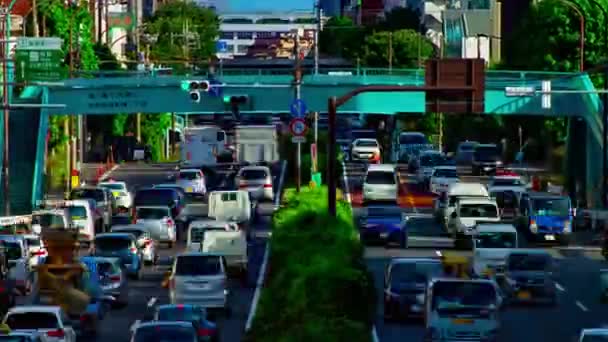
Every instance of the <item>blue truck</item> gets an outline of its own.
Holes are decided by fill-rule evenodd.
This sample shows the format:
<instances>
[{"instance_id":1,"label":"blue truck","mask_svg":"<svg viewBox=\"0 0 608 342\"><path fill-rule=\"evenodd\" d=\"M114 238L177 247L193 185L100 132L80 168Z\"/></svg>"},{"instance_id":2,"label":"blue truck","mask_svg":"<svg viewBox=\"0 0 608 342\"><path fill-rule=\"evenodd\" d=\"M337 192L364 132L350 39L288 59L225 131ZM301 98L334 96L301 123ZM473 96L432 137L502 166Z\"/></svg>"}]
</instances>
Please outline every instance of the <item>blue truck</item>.
<instances>
[{"instance_id":1,"label":"blue truck","mask_svg":"<svg viewBox=\"0 0 608 342\"><path fill-rule=\"evenodd\" d=\"M360 219L359 223L361 240L365 242L381 242L388 246L391 244L395 244L402 248L407 248L408 244L408 238L406 222L399 207L391 206L368 206L365 213Z\"/></svg>"},{"instance_id":2,"label":"blue truck","mask_svg":"<svg viewBox=\"0 0 608 342\"><path fill-rule=\"evenodd\" d=\"M538 192L530 192L522 194L515 223L518 230L528 237L528 241L543 242L557 242L563 245L568 245L572 233L573 213L570 197L557 194Z\"/></svg>"}]
</instances>

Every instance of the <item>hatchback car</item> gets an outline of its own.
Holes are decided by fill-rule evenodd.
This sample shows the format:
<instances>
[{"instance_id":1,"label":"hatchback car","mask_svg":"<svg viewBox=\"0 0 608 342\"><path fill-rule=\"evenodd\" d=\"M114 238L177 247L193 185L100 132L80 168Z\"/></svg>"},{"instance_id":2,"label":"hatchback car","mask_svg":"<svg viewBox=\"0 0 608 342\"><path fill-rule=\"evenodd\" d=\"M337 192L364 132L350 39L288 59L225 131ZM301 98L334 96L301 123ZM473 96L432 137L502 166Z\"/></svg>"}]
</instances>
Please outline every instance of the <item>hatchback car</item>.
<instances>
[{"instance_id":1,"label":"hatchback car","mask_svg":"<svg viewBox=\"0 0 608 342\"><path fill-rule=\"evenodd\" d=\"M245 166L236 174L236 182L240 190L244 190L249 192L251 198L258 200L265 200L272 201L274 197L273 185L271 172L269 168L264 166Z\"/></svg>"},{"instance_id":2,"label":"hatchback car","mask_svg":"<svg viewBox=\"0 0 608 342\"><path fill-rule=\"evenodd\" d=\"M134 198L133 207L151 206L156 207L160 206L163 207L169 207L171 211L171 217L176 219L185 206L185 199L178 190L166 188L145 188L137 191ZM136 214L134 210L133 214Z\"/></svg>"},{"instance_id":3,"label":"hatchback car","mask_svg":"<svg viewBox=\"0 0 608 342\"><path fill-rule=\"evenodd\" d=\"M76 333L66 313L58 306L20 306L10 309L4 318L3 323L7 325L13 332L28 331L37 331L46 335L48 341L57 342L76 342Z\"/></svg>"},{"instance_id":4,"label":"hatchback car","mask_svg":"<svg viewBox=\"0 0 608 342\"><path fill-rule=\"evenodd\" d=\"M206 188L205 179L203 174L201 170L197 169L183 169L178 172L177 177L176 184L183 188L186 193L195 193L204 194L207 192Z\"/></svg>"},{"instance_id":5,"label":"hatchback car","mask_svg":"<svg viewBox=\"0 0 608 342\"><path fill-rule=\"evenodd\" d=\"M151 236L147 227L138 225L124 225L120 226L115 226L112 228L112 232L121 233L128 233L133 234L136 238L138 247L141 251L143 255L143 259L144 263L151 265L152 264L156 264L159 258L158 253L156 242Z\"/></svg>"},{"instance_id":6,"label":"hatchback car","mask_svg":"<svg viewBox=\"0 0 608 342\"><path fill-rule=\"evenodd\" d=\"M108 181L106 182L102 182L98 183L98 187L105 188L109 189L111 191L114 198L116 202L116 206L119 208L131 208L133 199L131 194L128 190L126 182L118 181Z\"/></svg>"},{"instance_id":7,"label":"hatchback car","mask_svg":"<svg viewBox=\"0 0 608 342\"><path fill-rule=\"evenodd\" d=\"M166 283L169 288L169 296L172 304L192 304L214 309L223 309L227 316L231 314L229 299L230 292L227 286L227 275L226 271L227 267L224 257L218 254L194 252L182 253L176 257L171 271L166 274Z\"/></svg>"},{"instance_id":8,"label":"hatchback car","mask_svg":"<svg viewBox=\"0 0 608 342\"><path fill-rule=\"evenodd\" d=\"M146 227L152 239L169 244L170 249L176 241L176 223L171 216L171 210L169 207L157 206L143 206L135 208L135 220L136 224Z\"/></svg>"},{"instance_id":9,"label":"hatchback car","mask_svg":"<svg viewBox=\"0 0 608 342\"><path fill-rule=\"evenodd\" d=\"M30 255L29 264L31 268L32 268L42 263L42 261L46 258L48 254L43 241L38 235L31 234L23 235L27 242L28 247Z\"/></svg>"},{"instance_id":10,"label":"hatchback car","mask_svg":"<svg viewBox=\"0 0 608 342\"><path fill-rule=\"evenodd\" d=\"M143 266L142 255L140 251L137 247L137 242L136 237L131 234L125 233L105 233L96 236L94 243L93 256L97 256L119 258L128 275L135 279L140 279L141 277Z\"/></svg>"},{"instance_id":11,"label":"hatchback car","mask_svg":"<svg viewBox=\"0 0 608 342\"><path fill-rule=\"evenodd\" d=\"M390 201L396 203L398 199L399 182L394 165L386 165L370 165L365 176L363 186L363 199L364 203L375 201Z\"/></svg>"},{"instance_id":12,"label":"hatchback car","mask_svg":"<svg viewBox=\"0 0 608 342\"><path fill-rule=\"evenodd\" d=\"M197 334L200 342L214 342L219 341L219 333L217 325L209 319L206 309L198 305L178 304L177 305L170 304L166 305L161 305L155 308L152 319L155 321L169 321L188 322L192 323L197 330Z\"/></svg>"},{"instance_id":13,"label":"hatchback car","mask_svg":"<svg viewBox=\"0 0 608 342\"><path fill-rule=\"evenodd\" d=\"M111 296L114 298L113 305L117 305L122 306L127 305L129 299L128 294L128 281L122 269L120 258L100 257L82 257L79 259L87 264L95 263L99 278L99 282L104 295Z\"/></svg>"},{"instance_id":14,"label":"hatchback car","mask_svg":"<svg viewBox=\"0 0 608 342\"><path fill-rule=\"evenodd\" d=\"M156 321L141 323L133 327L131 342L161 342L168 341L191 342L198 342L198 337L195 329L192 323L188 322L178 322Z\"/></svg>"}]
</instances>

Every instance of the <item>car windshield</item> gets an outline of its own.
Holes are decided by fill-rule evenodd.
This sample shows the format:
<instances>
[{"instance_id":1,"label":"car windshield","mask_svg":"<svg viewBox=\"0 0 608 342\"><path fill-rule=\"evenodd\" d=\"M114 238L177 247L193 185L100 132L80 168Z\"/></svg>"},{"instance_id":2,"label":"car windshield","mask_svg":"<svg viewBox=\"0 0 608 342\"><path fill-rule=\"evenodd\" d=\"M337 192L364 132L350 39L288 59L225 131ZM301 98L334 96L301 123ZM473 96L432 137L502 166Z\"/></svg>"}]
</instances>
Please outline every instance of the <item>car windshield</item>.
<instances>
[{"instance_id":1,"label":"car windshield","mask_svg":"<svg viewBox=\"0 0 608 342\"><path fill-rule=\"evenodd\" d=\"M400 208L386 207L369 207L367 210L367 216L369 217L380 218L397 218L401 219L402 212Z\"/></svg>"},{"instance_id":2,"label":"car windshield","mask_svg":"<svg viewBox=\"0 0 608 342\"><path fill-rule=\"evenodd\" d=\"M393 172L385 171L371 171L367 174L365 182L368 184L390 185L394 185L396 183L395 178L395 176Z\"/></svg>"},{"instance_id":3,"label":"car windshield","mask_svg":"<svg viewBox=\"0 0 608 342\"><path fill-rule=\"evenodd\" d=\"M465 218L475 217L488 218L494 218L498 217L498 211L496 206L492 204L464 204L460 206L460 211L459 216Z\"/></svg>"},{"instance_id":4,"label":"car windshield","mask_svg":"<svg viewBox=\"0 0 608 342\"><path fill-rule=\"evenodd\" d=\"M37 224L43 227L54 228L66 228L65 225L63 216L49 213L50 214L37 214L33 215L32 220L32 224Z\"/></svg>"},{"instance_id":5,"label":"car windshield","mask_svg":"<svg viewBox=\"0 0 608 342\"><path fill-rule=\"evenodd\" d=\"M570 201L566 198L538 198L532 200L532 206L534 215L539 216L569 216L570 212Z\"/></svg>"},{"instance_id":6,"label":"car windshield","mask_svg":"<svg viewBox=\"0 0 608 342\"><path fill-rule=\"evenodd\" d=\"M403 134L399 136L399 144L404 145L405 145L412 144L410 145L419 144L428 144L428 142L425 136L421 134Z\"/></svg>"},{"instance_id":7,"label":"car windshield","mask_svg":"<svg viewBox=\"0 0 608 342\"><path fill-rule=\"evenodd\" d=\"M49 329L55 329L59 328L59 324L58 319L55 313L51 312L26 312L22 313L10 313L6 319L6 324L13 330L26 330Z\"/></svg>"},{"instance_id":8,"label":"car windshield","mask_svg":"<svg viewBox=\"0 0 608 342\"><path fill-rule=\"evenodd\" d=\"M434 172L433 176L435 177L448 178L458 178L457 170L455 169L436 169Z\"/></svg>"},{"instance_id":9,"label":"car windshield","mask_svg":"<svg viewBox=\"0 0 608 342\"><path fill-rule=\"evenodd\" d=\"M372 130L353 130L351 135L353 139L376 139L377 133L376 135L376 131Z\"/></svg>"},{"instance_id":10,"label":"car windshield","mask_svg":"<svg viewBox=\"0 0 608 342\"><path fill-rule=\"evenodd\" d=\"M3 241L3 245L5 250L5 254L8 260L17 260L21 258L22 256L21 246L19 243L15 242Z\"/></svg>"},{"instance_id":11,"label":"car windshield","mask_svg":"<svg viewBox=\"0 0 608 342\"><path fill-rule=\"evenodd\" d=\"M267 177L267 173L265 170L257 169L246 169L241 172L241 176L243 179L250 180L254 180L264 179Z\"/></svg>"},{"instance_id":12,"label":"car windshield","mask_svg":"<svg viewBox=\"0 0 608 342\"><path fill-rule=\"evenodd\" d=\"M491 146L479 147L479 146L474 149L474 158L478 161L482 161L493 162L499 160L500 154L498 148L494 146L489 147Z\"/></svg>"},{"instance_id":13,"label":"car windshield","mask_svg":"<svg viewBox=\"0 0 608 342\"><path fill-rule=\"evenodd\" d=\"M433 166L438 164L444 162L445 158L442 155L438 154L425 154L427 155L422 155L420 158L420 165L424 167L427 166Z\"/></svg>"},{"instance_id":14,"label":"car windshield","mask_svg":"<svg viewBox=\"0 0 608 342\"><path fill-rule=\"evenodd\" d=\"M459 152L472 152L474 149L476 145L477 144L471 143L464 143L460 145L459 146L458 148Z\"/></svg>"},{"instance_id":15,"label":"car windshield","mask_svg":"<svg viewBox=\"0 0 608 342\"><path fill-rule=\"evenodd\" d=\"M85 207L83 206L72 206L67 208L69 214L71 219L74 220L83 220L87 218L87 212Z\"/></svg>"},{"instance_id":16,"label":"car windshield","mask_svg":"<svg viewBox=\"0 0 608 342\"><path fill-rule=\"evenodd\" d=\"M398 263L392 266L390 272L390 278L391 284L395 285L403 283L410 283L414 282L419 283L424 283L434 276L439 276L442 272L442 264L438 262L434 263L416 262Z\"/></svg>"},{"instance_id":17,"label":"car windshield","mask_svg":"<svg viewBox=\"0 0 608 342\"><path fill-rule=\"evenodd\" d=\"M132 221L130 217L125 215L126 216L122 216L113 216L112 219L112 224L115 225L126 225L131 223Z\"/></svg>"},{"instance_id":18,"label":"car windshield","mask_svg":"<svg viewBox=\"0 0 608 342\"><path fill-rule=\"evenodd\" d=\"M608 342L608 334L603 334L601 335L584 335L583 340L582 338L581 342Z\"/></svg>"},{"instance_id":19,"label":"car windshield","mask_svg":"<svg viewBox=\"0 0 608 342\"><path fill-rule=\"evenodd\" d=\"M134 236L138 239L144 235L145 233L145 231L138 229L120 229L116 232L132 234Z\"/></svg>"},{"instance_id":20,"label":"car windshield","mask_svg":"<svg viewBox=\"0 0 608 342\"><path fill-rule=\"evenodd\" d=\"M136 215L138 219L160 220L162 219L169 216L169 209L167 208L137 208L137 210Z\"/></svg>"},{"instance_id":21,"label":"car windshield","mask_svg":"<svg viewBox=\"0 0 608 342\"><path fill-rule=\"evenodd\" d=\"M138 328L135 333L134 342L197 342L197 337L194 328L175 326L167 326L157 325L159 326Z\"/></svg>"},{"instance_id":22,"label":"car windshield","mask_svg":"<svg viewBox=\"0 0 608 342\"><path fill-rule=\"evenodd\" d=\"M0 336L0 342L27 342L34 341L33 339L32 341L29 337L21 336L13 336L3 335L5 336Z\"/></svg>"},{"instance_id":23,"label":"car windshield","mask_svg":"<svg viewBox=\"0 0 608 342\"><path fill-rule=\"evenodd\" d=\"M199 178L199 176L198 172L190 171L182 171L181 173L180 171L178 178L184 180L195 180Z\"/></svg>"},{"instance_id":24,"label":"car windshield","mask_svg":"<svg viewBox=\"0 0 608 342\"><path fill-rule=\"evenodd\" d=\"M550 260L549 256L544 255L526 254L511 254L508 258L507 264L507 268L512 271L546 271L550 266Z\"/></svg>"},{"instance_id":25,"label":"car windshield","mask_svg":"<svg viewBox=\"0 0 608 342\"><path fill-rule=\"evenodd\" d=\"M71 200L82 199L93 199L97 202L103 202L105 199L103 190L99 189L74 189L70 194L70 198Z\"/></svg>"},{"instance_id":26,"label":"car windshield","mask_svg":"<svg viewBox=\"0 0 608 342\"><path fill-rule=\"evenodd\" d=\"M100 275L100 276L104 276L110 273L112 273L113 269L112 264L108 262L100 262L98 263L97 264L97 270Z\"/></svg>"},{"instance_id":27,"label":"car windshield","mask_svg":"<svg viewBox=\"0 0 608 342\"><path fill-rule=\"evenodd\" d=\"M152 189L150 190L143 190L136 193L134 204L136 206L143 206L148 205L152 206L157 205L168 205L172 204L174 200L178 199L176 190L170 189Z\"/></svg>"},{"instance_id":28,"label":"car windshield","mask_svg":"<svg viewBox=\"0 0 608 342\"><path fill-rule=\"evenodd\" d=\"M525 184L518 178L503 178L501 179L494 179L491 184L491 186L522 186Z\"/></svg>"},{"instance_id":29,"label":"car windshield","mask_svg":"<svg viewBox=\"0 0 608 342\"><path fill-rule=\"evenodd\" d=\"M357 141L356 146L359 147L378 147L378 143L374 140L359 140L361 141Z\"/></svg>"},{"instance_id":30,"label":"car windshield","mask_svg":"<svg viewBox=\"0 0 608 342\"><path fill-rule=\"evenodd\" d=\"M95 248L99 250L106 251L118 251L130 248L131 240L126 237L121 237L115 236L117 237L97 237L95 240Z\"/></svg>"},{"instance_id":31,"label":"car windshield","mask_svg":"<svg viewBox=\"0 0 608 342\"><path fill-rule=\"evenodd\" d=\"M176 305L178 306L164 307L159 309L158 314L158 320L163 321L190 321L199 322L205 319L204 311L200 309L193 307Z\"/></svg>"},{"instance_id":32,"label":"car windshield","mask_svg":"<svg viewBox=\"0 0 608 342\"><path fill-rule=\"evenodd\" d=\"M28 246L33 247L37 247L41 246L41 240L37 238L27 238L26 241L27 239Z\"/></svg>"},{"instance_id":33,"label":"car windshield","mask_svg":"<svg viewBox=\"0 0 608 342\"><path fill-rule=\"evenodd\" d=\"M475 236L475 244L476 248L516 248L516 233L512 232L481 232Z\"/></svg>"},{"instance_id":34,"label":"car windshield","mask_svg":"<svg viewBox=\"0 0 608 342\"><path fill-rule=\"evenodd\" d=\"M125 186L123 184L119 183L104 183L99 185L99 187L100 187L112 190L125 190Z\"/></svg>"},{"instance_id":35,"label":"car windshield","mask_svg":"<svg viewBox=\"0 0 608 342\"><path fill-rule=\"evenodd\" d=\"M179 276L194 276L217 275L221 272L220 257L214 256L192 255L190 256L179 256L176 261L175 274Z\"/></svg>"},{"instance_id":36,"label":"car windshield","mask_svg":"<svg viewBox=\"0 0 608 342\"><path fill-rule=\"evenodd\" d=\"M433 284L432 297L432 307L441 317L452 317L473 318L481 316L489 316L491 313L487 310L496 308L497 300L495 287L490 283L459 281L440 282Z\"/></svg>"}]
</instances>

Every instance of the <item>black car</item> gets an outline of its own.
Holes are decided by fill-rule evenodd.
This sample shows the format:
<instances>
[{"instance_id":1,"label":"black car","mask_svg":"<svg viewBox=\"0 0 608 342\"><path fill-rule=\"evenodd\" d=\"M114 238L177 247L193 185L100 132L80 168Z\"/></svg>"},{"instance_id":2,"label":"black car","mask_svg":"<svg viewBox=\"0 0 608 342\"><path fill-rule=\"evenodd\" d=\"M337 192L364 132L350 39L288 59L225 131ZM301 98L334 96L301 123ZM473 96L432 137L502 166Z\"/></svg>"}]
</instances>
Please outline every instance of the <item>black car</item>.
<instances>
[{"instance_id":1,"label":"black car","mask_svg":"<svg viewBox=\"0 0 608 342\"><path fill-rule=\"evenodd\" d=\"M178 189L168 188L145 188L136 191L133 203L133 208L140 206L168 206L171 210L172 217L175 219L183 209L185 205L185 199Z\"/></svg>"}]
</instances>

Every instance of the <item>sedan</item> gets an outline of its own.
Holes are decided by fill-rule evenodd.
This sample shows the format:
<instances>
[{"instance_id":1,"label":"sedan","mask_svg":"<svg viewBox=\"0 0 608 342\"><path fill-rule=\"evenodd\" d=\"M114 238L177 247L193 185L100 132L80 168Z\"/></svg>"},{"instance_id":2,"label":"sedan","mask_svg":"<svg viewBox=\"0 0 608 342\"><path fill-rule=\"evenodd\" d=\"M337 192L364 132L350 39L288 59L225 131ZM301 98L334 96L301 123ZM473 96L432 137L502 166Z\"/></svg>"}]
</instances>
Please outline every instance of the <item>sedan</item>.
<instances>
[{"instance_id":1,"label":"sedan","mask_svg":"<svg viewBox=\"0 0 608 342\"><path fill-rule=\"evenodd\" d=\"M209 319L206 309L198 305L182 304L170 304L166 305L161 305L156 308L153 319L155 321L182 322L191 322L196 329L198 338L200 342L214 342L219 340L219 333L217 325Z\"/></svg>"},{"instance_id":2,"label":"sedan","mask_svg":"<svg viewBox=\"0 0 608 342\"><path fill-rule=\"evenodd\" d=\"M274 196L271 171L268 167L262 166L249 166L241 168L236 176L236 182L241 190L248 191L252 199L265 200L272 201Z\"/></svg>"},{"instance_id":3,"label":"sedan","mask_svg":"<svg viewBox=\"0 0 608 342\"><path fill-rule=\"evenodd\" d=\"M148 231L148 227L141 225L133 224L131 225L114 226L111 232L122 233L129 233L135 236L137 243L138 247L141 251L143 255L143 261L148 265L156 264L159 258L157 245L155 240L151 236L150 232Z\"/></svg>"}]
</instances>

